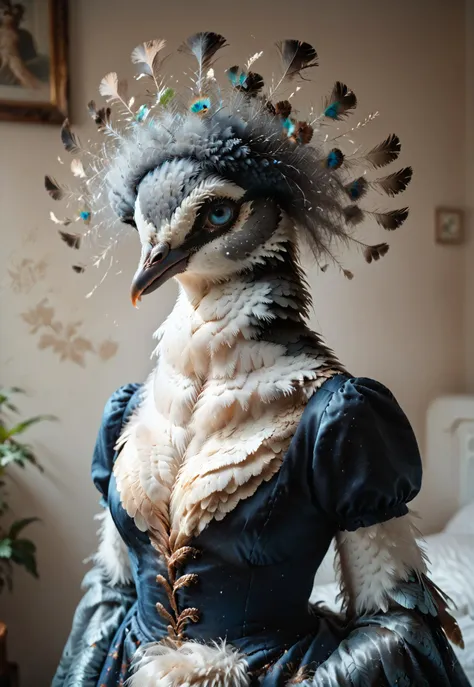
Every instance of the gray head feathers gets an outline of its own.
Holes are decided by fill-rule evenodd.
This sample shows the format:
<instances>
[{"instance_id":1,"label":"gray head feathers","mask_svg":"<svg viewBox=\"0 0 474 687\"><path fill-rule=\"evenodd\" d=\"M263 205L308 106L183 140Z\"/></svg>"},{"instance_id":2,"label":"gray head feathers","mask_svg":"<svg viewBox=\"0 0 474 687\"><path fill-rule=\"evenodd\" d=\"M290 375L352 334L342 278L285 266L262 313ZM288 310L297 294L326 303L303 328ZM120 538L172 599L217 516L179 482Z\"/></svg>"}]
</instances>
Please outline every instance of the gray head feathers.
<instances>
[{"instance_id":1,"label":"gray head feathers","mask_svg":"<svg viewBox=\"0 0 474 687\"><path fill-rule=\"evenodd\" d=\"M330 136L331 121L344 120L357 106L356 96L344 83L337 81L325 101L324 112L308 121L293 118L290 99L271 103L279 88L307 76L318 63L317 53L310 44L292 39L278 43L283 72L279 81L265 94L263 77L248 69L258 55L250 59L245 69L235 66L226 71L227 88L218 85L214 71L216 55L227 43L221 35L205 31L188 39L180 49L196 58L198 64L192 80L194 94L187 102L177 95L161 73L165 43L161 40L149 41L133 49L132 60L140 65L142 75L152 77L157 90L139 101L128 96L127 84L114 73L108 74L101 82L101 93L120 110L118 120L109 106L98 108L92 100L89 104L89 113L106 139L98 154L85 151L67 123L61 132L65 149L84 158L82 186L78 195L81 215L88 214L99 196L103 204L107 196L115 214L122 222L133 224L138 189L146 176L171 160L189 160L201 176L216 175L244 188L247 198L270 198L292 219L300 238L308 243L319 261L335 260L333 242L340 240L354 243L362 252L368 263L377 260L389 250L377 244L372 249L353 237L353 227L371 216L384 229L393 230L402 224L408 214L406 209L371 213L358 205L372 188L392 197L404 190L411 179L411 167L372 181L366 175L366 170L383 167L398 158L401 142L394 134L362 156L358 150L340 150L339 145L352 146L353 131L373 119L373 114L346 133ZM47 176L46 188L53 199L71 198L75 194ZM354 168L358 168L359 175L354 179Z\"/></svg>"}]
</instances>

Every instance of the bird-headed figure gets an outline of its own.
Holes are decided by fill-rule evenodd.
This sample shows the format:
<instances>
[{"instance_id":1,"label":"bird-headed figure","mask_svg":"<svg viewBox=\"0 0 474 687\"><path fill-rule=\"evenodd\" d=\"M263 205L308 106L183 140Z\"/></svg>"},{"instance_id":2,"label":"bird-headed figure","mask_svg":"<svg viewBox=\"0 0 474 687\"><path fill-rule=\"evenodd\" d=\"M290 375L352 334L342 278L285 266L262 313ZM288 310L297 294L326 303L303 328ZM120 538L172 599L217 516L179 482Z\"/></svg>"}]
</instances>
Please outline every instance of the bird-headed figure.
<instances>
[{"instance_id":1,"label":"bird-headed figure","mask_svg":"<svg viewBox=\"0 0 474 687\"><path fill-rule=\"evenodd\" d=\"M101 80L101 94L118 105L123 128L119 128L110 108L89 103L89 111L108 144L90 157L66 122L61 132L65 148L76 155L72 170L82 181L77 218L91 225L105 199L119 221L135 228L141 244L139 264L132 281L131 297L134 304L174 277L180 290L174 309L156 333L155 367L119 426L108 495L112 516L105 520L98 562L114 584L131 578L130 564L117 537L115 522L131 553L137 587L156 609L162 622L150 633L155 642L138 651L131 685L138 687L190 685L240 687L252 684L342 684L334 674L351 673L350 654L338 649L326 663L307 603L314 572L335 536L347 623L376 615L362 641L375 642L381 667L398 649L397 631L404 626L408 644L416 633L403 614L407 611L427 617L420 636L439 618L452 639L463 641L442 595L426 576L426 566L406 504L420 487L420 459L413 432L391 393L376 382L352 378L308 322L311 300L300 260L301 251L311 252L323 272L331 261L350 280L353 274L342 267L334 249L338 240L358 247L368 263L380 260L389 250L386 242L369 245L354 237L355 226L371 218L385 231L397 229L407 218L408 210L370 211L360 204L373 189L392 197L406 189L412 174L410 166L372 180L367 173L397 160L401 143L395 134L363 153L352 141L353 132L372 121L374 114L343 132L339 128L357 105L355 94L344 84L336 81L320 113L302 120L295 113L291 98L319 59L311 44L289 39L278 44L283 72L266 92L263 78L251 69L259 54L226 72L227 88L218 83L213 67L217 52L227 44L222 36L206 31L190 37L181 49L197 58L190 98L179 96L162 75L164 40L150 41L137 47L131 55L154 90L139 101L128 97L125 83L113 72ZM290 655L311 657L285 682L271 680L276 670L290 671L282 656L299 642L313 642ZM63 228L75 220L54 217L64 242L76 249L84 237ZM46 189L56 201L71 196L71 191L47 176ZM286 609L279 625L274 604L266 601L273 592ZM156 588L149 582L148 565L157 565ZM269 592L262 584L261 567L266 566ZM274 97L283 89L294 90L283 99ZM219 607L211 606L220 586ZM241 620L228 620L227 607ZM377 663L367 648L368 663Z\"/></svg>"}]
</instances>

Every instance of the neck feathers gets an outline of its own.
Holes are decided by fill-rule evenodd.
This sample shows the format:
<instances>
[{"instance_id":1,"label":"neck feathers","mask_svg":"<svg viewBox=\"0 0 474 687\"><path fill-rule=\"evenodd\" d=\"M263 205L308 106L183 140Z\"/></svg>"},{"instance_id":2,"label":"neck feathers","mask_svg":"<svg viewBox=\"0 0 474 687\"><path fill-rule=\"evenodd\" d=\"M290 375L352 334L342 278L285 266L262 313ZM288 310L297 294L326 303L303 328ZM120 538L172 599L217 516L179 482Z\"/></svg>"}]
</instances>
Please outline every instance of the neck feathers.
<instances>
[{"instance_id":1,"label":"neck feathers","mask_svg":"<svg viewBox=\"0 0 474 687\"><path fill-rule=\"evenodd\" d=\"M256 349L250 342L259 342L277 347L280 354L292 358L304 355L316 361L323 361L334 370L343 371L342 367L333 354L317 334L309 329L307 322L312 303L305 276L300 266L298 252L293 236L280 228L260 249L253 261L240 273L220 283L210 283L203 279L185 274L179 278L181 290L175 309L172 314L155 335L159 342L156 353L160 353L162 337L176 338L186 337L193 340L194 353L203 348L202 355L195 357L196 373L205 376L210 367L228 357L232 375L246 346ZM190 348L177 345L180 354L192 353ZM193 361L188 360L184 367L188 371L192 370ZM186 332L183 324L183 318L189 322L191 328Z\"/></svg>"},{"instance_id":2,"label":"neck feathers","mask_svg":"<svg viewBox=\"0 0 474 687\"><path fill-rule=\"evenodd\" d=\"M285 236L275 251L275 244L251 267L230 280L211 285L187 279L183 282L175 308L157 334L156 367L148 382L144 400L126 431L122 442L126 444L117 461L115 472L124 507L142 529L150 531L161 551L180 546L202 530L212 518L221 519L242 499L251 496L262 482L270 479L278 470L308 399L325 380L342 369L332 354L306 324L310 299L292 242Z\"/></svg>"}]
</instances>

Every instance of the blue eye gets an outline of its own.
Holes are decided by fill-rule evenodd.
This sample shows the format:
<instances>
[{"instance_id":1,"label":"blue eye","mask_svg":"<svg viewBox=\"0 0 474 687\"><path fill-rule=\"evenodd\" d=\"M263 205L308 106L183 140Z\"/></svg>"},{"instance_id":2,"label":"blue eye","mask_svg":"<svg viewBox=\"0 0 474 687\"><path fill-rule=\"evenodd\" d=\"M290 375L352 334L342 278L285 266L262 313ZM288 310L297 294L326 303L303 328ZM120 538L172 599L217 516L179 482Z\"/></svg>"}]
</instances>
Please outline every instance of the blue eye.
<instances>
[{"instance_id":1,"label":"blue eye","mask_svg":"<svg viewBox=\"0 0 474 687\"><path fill-rule=\"evenodd\" d=\"M236 207L233 203L227 202L220 202L213 205L209 210L207 216L207 224L212 228L222 228L229 224L234 220L236 213Z\"/></svg>"}]
</instances>

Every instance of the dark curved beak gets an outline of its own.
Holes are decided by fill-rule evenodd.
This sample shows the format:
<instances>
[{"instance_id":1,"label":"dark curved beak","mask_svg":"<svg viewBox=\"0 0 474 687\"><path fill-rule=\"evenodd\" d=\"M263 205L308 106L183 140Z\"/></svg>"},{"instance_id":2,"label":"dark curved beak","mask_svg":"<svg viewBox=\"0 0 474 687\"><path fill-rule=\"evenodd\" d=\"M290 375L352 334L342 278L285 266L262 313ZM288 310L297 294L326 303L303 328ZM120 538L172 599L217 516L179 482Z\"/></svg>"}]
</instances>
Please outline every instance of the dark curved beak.
<instances>
[{"instance_id":1,"label":"dark curved beak","mask_svg":"<svg viewBox=\"0 0 474 687\"><path fill-rule=\"evenodd\" d=\"M170 250L169 244L161 243L151 248L142 265L137 271L134 277L131 287L131 297L132 303L135 307L141 296L152 292L173 276L182 272L186 269L187 264L189 257L189 252L178 249Z\"/></svg>"}]
</instances>

